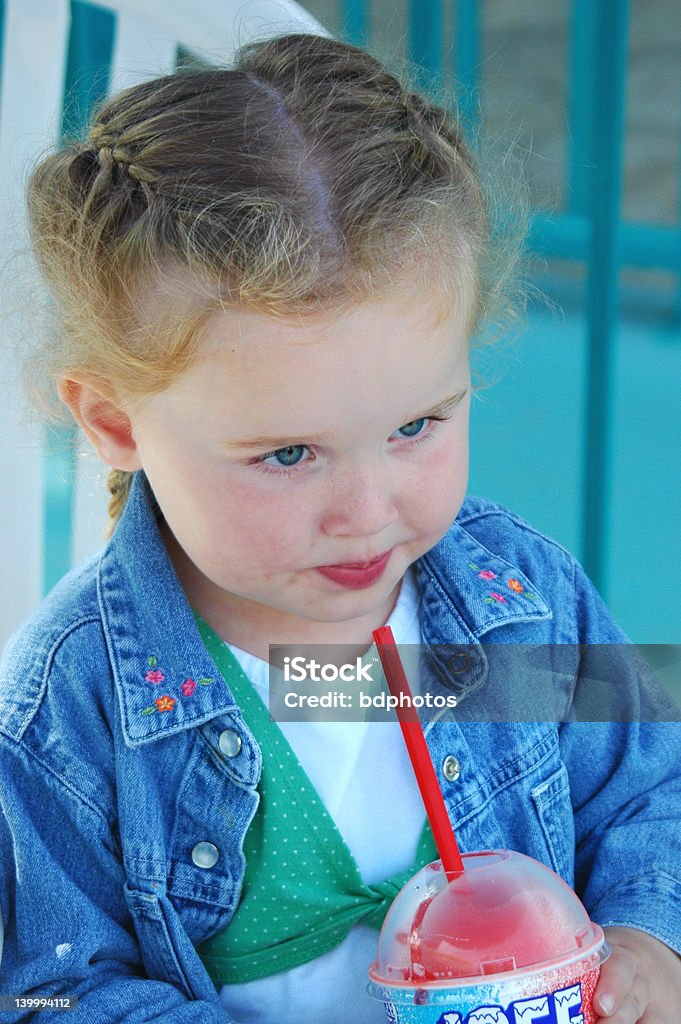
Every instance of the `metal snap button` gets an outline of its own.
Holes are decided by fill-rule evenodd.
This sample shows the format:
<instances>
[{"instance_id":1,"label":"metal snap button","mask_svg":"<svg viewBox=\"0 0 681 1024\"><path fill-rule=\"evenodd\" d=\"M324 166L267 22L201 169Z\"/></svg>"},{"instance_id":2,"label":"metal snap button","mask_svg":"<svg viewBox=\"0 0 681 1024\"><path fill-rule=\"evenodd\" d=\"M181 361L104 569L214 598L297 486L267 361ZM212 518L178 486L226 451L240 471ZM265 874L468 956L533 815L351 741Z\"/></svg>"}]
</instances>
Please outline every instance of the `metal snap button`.
<instances>
[{"instance_id":1,"label":"metal snap button","mask_svg":"<svg viewBox=\"0 0 681 1024\"><path fill-rule=\"evenodd\" d=\"M218 849L214 844L205 841L197 843L192 851L192 860L196 866L206 869L210 869L216 864L219 859L220 854Z\"/></svg>"},{"instance_id":2,"label":"metal snap button","mask_svg":"<svg viewBox=\"0 0 681 1024\"><path fill-rule=\"evenodd\" d=\"M238 755L242 747L242 740L240 735L235 731L231 729L226 729L219 735L219 748L224 755L231 758Z\"/></svg>"},{"instance_id":3,"label":"metal snap button","mask_svg":"<svg viewBox=\"0 0 681 1024\"><path fill-rule=\"evenodd\" d=\"M448 781L453 782L457 781L461 774L461 766L460 762L456 756L450 753L445 759L442 766L442 770L445 777Z\"/></svg>"},{"instance_id":4,"label":"metal snap button","mask_svg":"<svg viewBox=\"0 0 681 1024\"><path fill-rule=\"evenodd\" d=\"M473 657L464 650L458 650L449 655L447 662L449 670L453 675L462 675L469 671L473 663Z\"/></svg>"}]
</instances>

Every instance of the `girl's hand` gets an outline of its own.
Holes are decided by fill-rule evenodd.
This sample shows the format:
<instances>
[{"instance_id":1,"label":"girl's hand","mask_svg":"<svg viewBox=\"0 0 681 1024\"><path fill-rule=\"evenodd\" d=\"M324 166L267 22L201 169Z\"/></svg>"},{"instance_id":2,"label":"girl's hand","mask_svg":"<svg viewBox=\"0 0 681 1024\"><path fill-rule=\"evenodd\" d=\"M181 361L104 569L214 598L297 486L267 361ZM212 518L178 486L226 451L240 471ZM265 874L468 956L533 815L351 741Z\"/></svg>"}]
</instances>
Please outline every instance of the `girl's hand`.
<instances>
[{"instance_id":1,"label":"girl's hand","mask_svg":"<svg viewBox=\"0 0 681 1024\"><path fill-rule=\"evenodd\" d=\"M681 957L657 939L642 931L626 927L611 927L605 929L606 938L612 950L611 956L603 965L593 1001L594 1010L602 1015L596 1019L598 1024L676 1024L681 1008Z\"/></svg>"}]
</instances>

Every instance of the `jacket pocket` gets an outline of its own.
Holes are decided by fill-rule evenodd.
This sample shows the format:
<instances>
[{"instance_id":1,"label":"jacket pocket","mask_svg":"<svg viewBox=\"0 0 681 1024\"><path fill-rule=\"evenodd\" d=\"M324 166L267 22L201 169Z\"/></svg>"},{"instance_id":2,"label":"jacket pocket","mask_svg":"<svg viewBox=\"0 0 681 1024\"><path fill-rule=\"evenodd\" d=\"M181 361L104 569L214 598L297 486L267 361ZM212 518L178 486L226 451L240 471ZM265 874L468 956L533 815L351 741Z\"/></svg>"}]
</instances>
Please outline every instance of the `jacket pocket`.
<instances>
[{"instance_id":1,"label":"jacket pocket","mask_svg":"<svg viewBox=\"0 0 681 1024\"><path fill-rule=\"evenodd\" d=\"M562 762L560 767L546 779L531 789L531 795L554 871L566 879L574 877L574 858L575 834L573 812L570 796L569 776L565 766Z\"/></svg>"}]
</instances>

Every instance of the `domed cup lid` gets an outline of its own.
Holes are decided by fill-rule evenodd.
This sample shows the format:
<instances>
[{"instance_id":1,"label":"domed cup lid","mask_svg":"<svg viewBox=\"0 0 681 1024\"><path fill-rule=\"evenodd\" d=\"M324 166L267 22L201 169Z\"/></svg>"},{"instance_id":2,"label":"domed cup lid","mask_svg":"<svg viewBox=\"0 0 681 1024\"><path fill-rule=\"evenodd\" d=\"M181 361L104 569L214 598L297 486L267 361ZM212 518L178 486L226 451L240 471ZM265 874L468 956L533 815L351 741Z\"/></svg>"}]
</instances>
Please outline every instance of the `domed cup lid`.
<instances>
[{"instance_id":1,"label":"domed cup lid","mask_svg":"<svg viewBox=\"0 0 681 1024\"><path fill-rule=\"evenodd\" d=\"M377 959L371 967L369 991L382 998L381 986L431 987L478 983L490 975L516 975L544 970L582 959L600 963L608 954L602 929L591 921L579 898L555 872L528 856L506 849L463 854L464 872L448 878L438 860L417 872L397 895L386 916L379 938Z\"/></svg>"}]
</instances>

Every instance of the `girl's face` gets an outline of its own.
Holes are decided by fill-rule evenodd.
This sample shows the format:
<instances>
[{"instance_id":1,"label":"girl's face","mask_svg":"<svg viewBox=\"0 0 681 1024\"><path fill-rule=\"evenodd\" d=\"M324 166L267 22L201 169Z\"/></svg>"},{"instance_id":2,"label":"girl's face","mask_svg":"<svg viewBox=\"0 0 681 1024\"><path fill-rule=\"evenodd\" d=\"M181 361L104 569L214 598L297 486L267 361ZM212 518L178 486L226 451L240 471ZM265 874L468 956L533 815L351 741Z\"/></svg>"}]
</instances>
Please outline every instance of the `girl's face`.
<instances>
[{"instance_id":1,"label":"girl's face","mask_svg":"<svg viewBox=\"0 0 681 1024\"><path fill-rule=\"evenodd\" d=\"M440 539L459 511L467 486L470 383L466 316L459 310L442 318L437 306L406 296L359 306L341 318L316 316L284 321L251 312L217 312L209 322L203 354L168 390L145 399L131 416L133 443L163 513L169 550L191 603L226 639L263 657L269 643L298 642L369 643L371 630L384 623L392 610L405 569Z\"/></svg>"}]
</instances>

